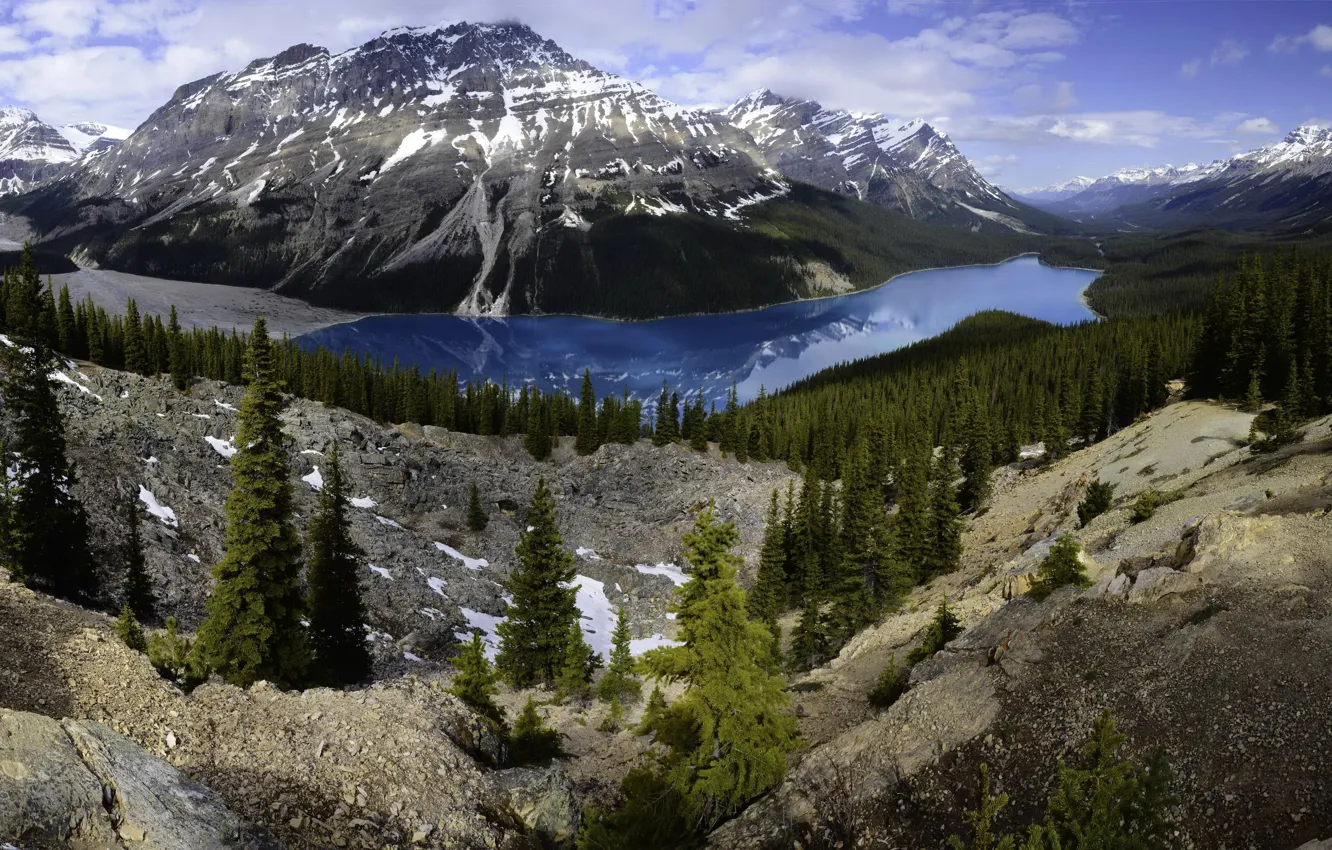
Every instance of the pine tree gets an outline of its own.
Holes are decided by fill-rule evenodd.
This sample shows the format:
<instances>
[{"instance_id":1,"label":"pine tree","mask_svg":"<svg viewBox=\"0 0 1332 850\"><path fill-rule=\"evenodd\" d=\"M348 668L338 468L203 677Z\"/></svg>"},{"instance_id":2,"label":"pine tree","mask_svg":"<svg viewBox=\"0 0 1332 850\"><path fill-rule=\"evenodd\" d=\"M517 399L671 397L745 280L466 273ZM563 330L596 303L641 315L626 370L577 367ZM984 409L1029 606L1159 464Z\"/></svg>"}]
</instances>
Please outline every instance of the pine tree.
<instances>
[{"instance_id":1,"label":"pine tree","mask_svg":"<svg viewBox=\"0 0 1332 850\"><path fill-rule=\"evenodd\" d=\"M635 664L630 647L631 635L628 619L625 611L622 606L617 612L616 626L612 636L612 648L606 671L598 683L597 690L598 697L603 701L609 702L612 698L622 701L638 699L641 694L641 684L635 675Z\"/></svg>"},{"instance_id":2,"label":"pine tree","mask_svg":"<svg viewBox=\"0 0 1332 850\"><path fill-rule=\"evenodd\" d=\"M673 403L673 396L666 381L663 381L662 389L659 399L656 414L656 421L653 433L653 444L659 447L672 443L679 439L678 411Z\"/></svg>"},{"instance_id":3,"label":"pine tree","mask_svg":"<svg viewBox=\"0 0 1332 850\"><path fill-rule=\"evenodd\" d=\"M123 500L122 515L125 531L125 539L123 556L125 575L123 600L138 622L152 621L156 616L155 610L157 601L147 573L139 526L141 515L140 503L133 494L126 494Z\"/></svg>"},{"instance_id":4,"label":"pine tree","mask_svg":"<svg viewBox=\"0 0 1332 850\"><path fill-rule=\"evenodd\" d=\"M1109 510L1112 505L1116 484L1103 482L1098 478L1089 485L1086 495L1078 507L1079 525L1083 528L1093 519Z\"/></svg>"},{"instance_id":5,"label":"pine tree","mask_svg":"<svg viewBox=\"0 0 1332 850\"><path fill-rule=\"evenodd\" d=\"M77 329L74 311L67 283L62 286L59 298L56 320L58 343L58 350L70 357L78 357L81 353L76 343Z\"/></svg>"},{"instance_id":6,"label":"pine tree","mask_svg":"<svg viewBox=\"0 0 1332 850\"><path fill-rule=\"evenodd\" d=\"M143 631L131 607L125 603L115 624L116 634L127 647L137 652L146 653L147 649L147 642Z\"/></svg>"},{"instance_id":7,"label":"pine tree","mask_svg":"<svg viewBox=\"0 0 1332 850\"><path fill-rule=\"evenodd\" d=\"M127 303L124 324L124 367L126 371L142 374L148 373L148 363L143 341L141 320L136 302L131 298Z\"/></svg>"},{"instance_id":8,"label":"pine tree","mask_svg":"<svg viewBox=\"0 0 1332 850\"><path fill-rule=\"evenodd\" d=\"M746 601L747 610L751 618L768 626L770 631L775 624L777 617L786 608L788 595L785 578L786 542L784 535L784 525L779 506L777 490L773 489L766 523L755 584Z\"/></svg>"},{"instance_id":9,"label":"pine tree","mask_svg":"<svg viewBox=\"0 0 1332 850\"><path fill-rule=\"evenodd\" d=\"M580 455L589 455L595 452L601 444L597 418L597 401L589 370L585 370L578 409L578 423L575 450Z\"/></svg>"},{"instance_id":10,"label":"pine tree","mask_svg":"<svg viewBox=\"0 0 1332 850\"><path fill-rule=\"evenodd\" d=\"M477 532L481 532L487 529L489 518L482 506L477 485L473 482L471 486L467 512L467 524L470 530Z\"/></svg>"},{"instance_id":11,"label":"pine tree","mask_svg":"<svg viewBox=\"0 0 1332 850\"><path fill-rule=\"evenodd\" d=\"M907 663L912 666L931 657L962 633L960 623L953 611L949 608L946 596L937 607L935 616L924 632L921 645L908 654Z\"/></svg>"},{"instance_id":12,"label":"pine tree","mask_svg":"<svg viewBox=\"0 0 1332 850\"><path fill-rule=\"evenodd\" d=\"M531 405L524 442L526 450L536 460L541 461L546 459L551 455L552 447L548 424L543 416L543 405L535 402Z\"/></svg>"},{"instance_id":13,"label":"pine tree","mask_svg":"<svg viewBox=\"0 0 1332 850\"><path fill-rule=\"evenodd\" d=\"M238 453L229 461L234 486L226 502L227 526L224 536L224 558L213 568L217 583L206 605L206 618L198 633L201 659L233 685L246 686L261 678L287 687L302 682L310 662L310 644L301 620L305 607L300 585L300 540L292 520L292 496L287 439L279 416L284 403L277 380L273 352L265 321L260 317L256 322L245 354L246 392L236 420Z\"/></svg>"},{"instance_id":14,"label":"pine tree","mask_svg":"<svg viewBox=\"0 0 1332 850\"><path fill-rule=\"evenodd\" d=\"M493 699L498 693L497 674L485 654L485 646L479 634L474 632L469 640L452 660L452 664L456 671L449 689L450 693L457 697L499 731L504 728L504 713Z\"/></svg>"},{"instance_id":15,"label":"pine tree","mask_svg":"<svg viewBox=\"0 0 1332 850\"><path fill-rule=\"evenodd\" d=\"M772 639L765 627L746 618L743 592L734 581L741 559L729 551L739 538L733 523L717 523L711 504L698 517L693 531L683 536L686 556L693 569L690 581L677 590L676 612L682 646L655 649L644 656L644 665L655 679L684 682L685 692L667 711L672 719L657 726L678 730L673 734L658 733L658 740L668 748L663 763L663 779L681 795L689 821L702 833L781 780L785 773L787 755L796 748L797 730L780 677L768 672L762 663Z\"/></svg>"},{"instance_id":16,"label":"pine tree","mask_svg":"<svg viewBox=\"0 0 1332 850\"><path fill-rule=\"evenodd\" d=\"M365 638L365 609L361 595L358 562L364 554L351 538L347 494L338 447L335 442L330 453L315 515L309 528L309 609L310 637L318 679L327 686L343 686L363 681L369 677L372 665Z\"/></svg>"},{"instance_id":17,"label":"pine tree","mask_svg":"<svg viewBox=\"0 0 1332 850\"><path fill-rule=\"evenodd\" d=\"M575 604L576 590L571 584L575 577L574 557L566 550L556 524L554 500L543 477L538 484L527 519L530 530L523 533L517 551L519 565L510 576L507 586L513 598L497 631L502 641L496 663L503 677L516 687L528 687L534 684L553 684L564 663L571 627L577 627L579 614Z\"/></svg>"},{"instance_id":18,"label":"pine tree","mask_svg":"<svg viewBox=\"0 0 1332 850\"><path fill-rule=\"evenodd\" d=\"M556 678L556 689L558 697L562 700L572 699L581 702L587 699L591 692L591 680L594 671L599 664L599 656L587 645L578 621L569 626L564 649L563 659Z\"/></svg>"},{"instance_id":19,"label":"pine tree","mask_svg":"<svg viewBox=\"0 0 1332 850\"><path fill-rule=\"evenodd\" d=\"M930 547L925 563L927 577L953 572L958 566L962 549L962 523L960 519L955 484L956 468L950 456L946 452L936 460L930 484Z\"/></svg>"},{"instance_id":20,"label":"pine tree","mask_svg":"<svg viewBox=\"0 0 1332 850\"><path fill-rule=\"evenodd\" d=\"M12 571L30 585L59 596L84 602L92 602L98 591L98 581L88 546L88 522L83 506L73 494L76 473L67 456L63 416L50 374L61 366L41 330L41 316L47 313L39 276L29 249L25 249L23 263L8 289L5 314L15 344L0 351L4 366L3 395L13 436L7 448L17 454L8 521L13 551ZM9 458L3 458L5 468L10 466Z\"/></svg>"},{"instance_id":21,"label":"pine tree","mask_svg":"<svg viewBox=\"0 0 1332 850\"><path fill-rule=\"evenodd\" d=\"M868 700L872 706L882 709L886 709L892 706L906 691L908 687L908 678L898 664L894 654L877 679L874 687L868 695Z\"/></svg>"},{"instance_id":22,"label":"pine tree","mask_svg":"<svg viewBox=\"0 0 1332 850\"><path fill-rule=\"evenodd\" d=\"M666 700L659 685L655 685L644 707L644 711L635 733L640 735L653 733L668 707Z\"/></svg>"}]
</instances>

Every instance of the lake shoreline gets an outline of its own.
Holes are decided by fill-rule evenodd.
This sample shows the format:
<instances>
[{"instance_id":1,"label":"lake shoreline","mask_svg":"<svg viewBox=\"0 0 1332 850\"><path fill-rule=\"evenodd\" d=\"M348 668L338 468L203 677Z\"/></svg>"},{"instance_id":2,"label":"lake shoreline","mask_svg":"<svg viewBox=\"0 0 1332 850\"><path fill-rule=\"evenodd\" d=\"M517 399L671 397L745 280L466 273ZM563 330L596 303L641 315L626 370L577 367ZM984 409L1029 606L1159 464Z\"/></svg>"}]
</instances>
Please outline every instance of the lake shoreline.
<instances>
[{"instance_id":1,"label":"lake shoreline","mask_svg":"<svg viewBox=\"0 0 1332 850\"><path fill-rule=\"evenodd\" d=\"M1031 251L1021 253L993 263L972 263L922 268L898 273L880 283L860 289L777 302L744 309L713 312L674 313L667 315L642 319L609 317L575 313L524 313L499 316L477 316L446 312L417 312L411 313L381 312L331 323L309 331L311 334L342 325L354 324L365 318L406 316L417 317L451 317L467 321L478 320L493 320L500 321L517 318L575 318L621 325L647 324L675 319L743 315L786 305L812 303L872 292L882 288L906 276L927 272L946 271L974 268L995 268L1028 257L1036 257L1040 265L1050 269L1096 273L1098 277L1105 274L1107 270L1049 264L1042 259L1039 252ZM1099 321L1105 318L1091 307L1085 291L1096 281L1092 279L1080 293L1081 302Z\"/></svg>"}]
</instances>

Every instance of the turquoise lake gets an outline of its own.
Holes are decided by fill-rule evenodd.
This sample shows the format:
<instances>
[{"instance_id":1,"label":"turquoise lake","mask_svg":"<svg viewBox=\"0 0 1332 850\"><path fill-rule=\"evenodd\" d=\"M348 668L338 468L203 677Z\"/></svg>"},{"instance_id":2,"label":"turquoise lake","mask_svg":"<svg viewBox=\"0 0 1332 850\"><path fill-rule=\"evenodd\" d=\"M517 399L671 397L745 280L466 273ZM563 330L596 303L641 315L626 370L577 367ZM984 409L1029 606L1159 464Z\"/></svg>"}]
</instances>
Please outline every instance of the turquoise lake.
<instances>
[{"instance_id":1,"label":"turquoise lake","mask_svg":"<svg viewBox=\"0 0 1332 850\"><path fill-rule=\"evenodd\" d=\"M626 386L634 397L655 400L663 380L690 393L701 387L708 398L721 399L734 380L743 400L757 395L761 384L770 392L835 364L887 352L946 331L966 317L988 309L1004 310L1063 325L1095 318L1080 296L1100 272L1044 266L1032 255L991 266L971 266L909 273L875 289L841 296L777 305L743 313L676 317L646 322L620 322L569 316L523 316L507 318L467 318L441 314L375 316L319 330L298 340L304 347L322 346L340 354L345 348L379 357L382 362L417 363L423 371L455 369L461 381L482 377L513 382L533 380L545 390L560 389L578 393L584 368L591 370L599 395Z\"/></svg>"}]
</instances>

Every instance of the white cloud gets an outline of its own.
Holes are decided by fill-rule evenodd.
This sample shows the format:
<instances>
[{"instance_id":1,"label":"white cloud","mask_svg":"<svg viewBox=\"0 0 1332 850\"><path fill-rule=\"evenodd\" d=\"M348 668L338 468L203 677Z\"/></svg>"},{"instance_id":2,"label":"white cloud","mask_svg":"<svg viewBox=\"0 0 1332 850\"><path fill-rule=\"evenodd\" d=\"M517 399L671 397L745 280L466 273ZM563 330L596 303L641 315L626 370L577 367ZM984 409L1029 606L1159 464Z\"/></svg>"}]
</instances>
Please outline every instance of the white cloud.
<instances>
[{"instance_id":1,"label":"white cloud","mask_svg":"<svg viewBox=\"0 0 1332 850\"><path fill-rule=\"evenodd\" d=\"M1028 84L1015 89L1012 99L1014 106L1019 110L1026 113L1061 113L1070 111L1079 105L1079 101L1073 90L1073 84L1067 81L1063 81L1056 84L1051 90L1039 84Z\"/></svg>"},{"instance_id":2,"label":"white cloud","mask_svg":"<svg viewBox=\"0 0 1332 850\"><path fill-rule=\"evenodd\" d=\"M1221 115L1205 121L1155 110L1124 110L1075 113L1062 115L990 116L972 116L946 120L941 123L954 139L1034 145L1069 141L1091 145L1115 145L1152 148L1166 140L1218 141L1235 130L1235 124L1247 120L1243 115Z\"/></svg>"},{"instance_id":3,"label":"white cloud","mask_svg":"<svg viewBox=\"0 0 1332 850\"><path fill-rule=\"evenodd\" d=\"M1279 127L1272 121L1265 117L1255 117L1241 121L1234 129L1235 133L1247 135L1276 135L1280 133Z\"/></svg>"},{"instance_id":4,"label":"white cloud","mask_svg":"<svg viewBox=\"0 0 1332 850\"><path fill-rule=\"evenodd\" d=\"M1195 59L1183 64L1180 71L1181 75L1187 78L1193 78L1197 76L1201 70L1202 60Z\"/></svg>"},{"instance_id":5,"label":"white cloud","mask_svg":"<svg viewBox=\"0 0 1332 850\"><path fill-rule=\"evenodd\" d=\"M38 33L46 33L62 38L74 39L92 33L97 14L97 0L36 0L18 5L14 12L14 17L21 22L26 30Z\"/></svg>"},{"instance_id":6,"label":"white cloud","mask_svg":"<svg viewBox=\"0 0 1332 850\"><path fill-rule=\"evenodd\" d=\"M1238 63L1248 56L1250 52L1248 48L1240 42L1233 40L1225 40L1213 50L1210 63L1214 66Z\"/></svg>"},{"instance_id":7,"label":"white cloud","mask_svg":"<svg viewBox=\"0 0 1332 850\"><path fill-rule=\"evenodd\" d=\"M1297 51L1303 44L1309 44L1319 51L1332 52L1332 26L1319 24L1305 34L1294 36L1280 35L1274 38L1268 48L1271 52L1287 53Z\"/></svg>"}]
</instances>

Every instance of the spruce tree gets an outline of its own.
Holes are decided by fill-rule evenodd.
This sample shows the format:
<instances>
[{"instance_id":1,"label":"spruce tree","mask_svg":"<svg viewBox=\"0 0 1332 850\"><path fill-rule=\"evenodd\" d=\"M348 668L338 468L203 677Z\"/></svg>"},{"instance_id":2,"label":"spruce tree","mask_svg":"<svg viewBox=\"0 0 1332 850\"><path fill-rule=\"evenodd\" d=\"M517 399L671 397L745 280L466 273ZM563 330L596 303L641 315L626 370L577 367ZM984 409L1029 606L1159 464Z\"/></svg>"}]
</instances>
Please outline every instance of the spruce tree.
<instances>
[{"instance_id":1,"label":"spruce tree","mask_svg":"<svg viewBox=\"0 0 1332 850\"><path fill-rule=\"evenodd\" d=\"M1029 595L1038 601L1043 601L1057 588L1068 585L1084 587L1090 584L1086 576L1079 557L1081 549L1075 538L1069 534L1064 534L1052 545L1050 550L1039 566L1036 577L1031 584Z\"/></svg>"},{"instance_id":2,"label":"spruce tree","mask_svg":"<svg viewBox=\"0 0 1332 850\"><path fill-rule=\"evenodd\" d=\"M74 311L69 291L68 284L62 286L59 298L56 319L58 343L58 350L71 358L81 356L80 348L76 343L77 329Z\"/></svg>"},{"instance_id":3,"label":"spruce tree","mask_svg":"<svg viewBox=\"0 0 1332 850\"><path fill-rule=\"evenodd\" d=\"M612 637L612 648L606 671L597 685L597 695L602 701L609 702L613 699L624 701L638 699L641 694L641 684L635 675L635 663L630 650L631 636L628 619L625 611L622 606L617 612L617 621Z\"/></svg>"},{"instance_id":4,"label":"spruce tree","mask_svg":"<svg viewBox=\"0 0 1332 850\"><path fill-rule=\"evenodd\" d=\"M576 590L571 584L575 577L575 560L566 549L556 524L554 500L543 477L538 483L527 519L528 530L522 534L517 550L519 565L509 577L508 587L513 599L506 611L506 619L497 626L501 642L496 664L503 677L515 687L527 687L537 684L552 685L564 664L572 627L577 628L579 614L576 604Z\"/></svg>"},{"instance_id":5,"label":"spruce tree","mask_svg":"<svg viewBox=\"0 0 1332 850\"><path fill-rule=\"evenodd\" d=\"M788 596L785 580L786 545L783 520L778 503L778 493L774 487L771 496L770 506L766 523L755 584L746 599L747 610L751 618L766 625L771 629L775 625L777 617L786 608Z\"/></svg>"},{"instance_id":6,"label":"spruce tree","mask_svg":"<svg viewBox=\"0 0 1332 850\"><path fill-rule=\"evenodd\" d=\"M135 300L131 298L127 302L124 323L124 367L126 371L142 374L148 373L148 364L146 352L144 347L140 315Z\"/></svg>"},{"instance_id":7,"label":"spruce tree","mask_svg":"<svg viewBox=\"0 0 1332 850\"><path fill-rule=\"evenodd\" d=\"M677 730L657 737L668 749L663 761L663 779L681 795L688 820L702 833L739 810L747 802L776 784L785 776L787 755L797 746L797 730L780 677L768 672L762 662L772 641L768 629L746 617L743 592L734 581L741 559L728 550L739 540L733 523L717 523L711 504L699 516L692 532L684 535L685 554L693 569L690 581L677 590L676 612L682 646L654 649L643 658L646 669L659 680L684 682L685 693L666 710L671 719L658 727Z\"/></svg>"},{"instance_id":8,"label":"spruce tree","mask_svg":"<svg viewBox=\"0 0 1332 850\"><path fill-rule=\"evenodd\" d=\"M536 460L541 461L546 459L551 455L552 445L548 424L542 414L544 405L534 401L530 409L524 443L526 450Z\"/></svg>"},{"instance_id":9,"label":"spruce tree","mask_svg":"<svg viewBox=\"0 0 1332 850\"><path fill-rule=\"evenodd\" d=\"M261 678L288 687L302 682L311 658L309 639L301 620L306 606L300 584L300 540L293 522L288 443L279 416L285 402L277 381L273 350L264 319L259 318L250 334L244 364L248 386L236 419L238 452L230 461L233 488L226 501L227 526L224 536L224 557L213 569L217 583L206 605L206 618L198 633L201 660L232 684L246 686Z\"/></svg>"},{"instance_id":10,"label":"spruce tree","mask_svg":"<svg viewBox=\"0 0 1332 850\"><path fill-rule=\"evenodd\" d=\"M473 481L471 485L467 513L467 524L470 530L477 532L481 532L487 529L489 518L482 506L477 485Z\"/></svg>"},{"instance_id":11,"label":"spruce tree","mask_svg":"<svg viewBox=\"0 0 1332 850\"><path fill-rule=\"evenodd\" d=\"M497 675L485 653L485 646L479 634L474 632L469 640L452 660L452 664L456 671L449 689L450 693L457 697L498 730L502 730L504 725L504 712L493 699L498 694Z\"/></svg>"},{"instance_id":12,"label":"spruce tree","mask_svg":"<svg viewBox=\"0 0 1332 850\"><path fill-rule=\"evenodd\" d=\"M130 606L125 603L115 624L116 634L127 647L137 652L146 653L147 649L147 642L143 631Z\"/></svg>"},{"instance_id":13,"label":"spruce tree","mask_svg":"<svg viewBox=\"0 0 1332 850\"><path fill-rule=\"evenodd\" d=\"M13 552L13 572L28 584L58 596L90 603L98 593L98 580L88 548L88 522L83 506L73 494L76 473L67 456L63 417L51 376L61 365L39 328L55 322L41 320L48 310L31 250L25 248L22 265L8 288L5 313L14 344L0 351L4 366L3 396L12 434L8 449L17 454L8 521ZM1 459L6 470L11 466L9 457Z\"/></svg>"},{"instance_id":14,"label":"spruce tree","mask_svg":"<svg viewBox=\"0 0 1332 850\"><path fill-rule=\"evenodd\" d=\"M149 622L156 618L156 599L147 573L139 526L141 515L140 504L135 494L126 493L123 499L122 515L125 531L125 539L123 555L125 576L123 595L123 601L139 622Z\"/></svg>"},{"instance_id":15,"label":"spruce tree","mask_svg":"<svg viewBox=\"0 0 1332 850\"><path fill-rule=\"evenodd\" d=\"M585 370L578 409L578 423L575 450L580 455L589 455L595 452L601 444L597 417L597 402L594 388L590 375L590 370Z\"/></svg>"},{"instance_id":16,"label":"spruce tree","mask_svg":"<svg viewBox=\"0 0 1332 850\"><path fill-rule=\"evenodd\" d=\"M324 684L337 687L364 681L371 674L371 660L365 637L365 609L361 595L359 561L365 555L351 538L347 490L342 470L338 446L335 442L330 452L316 511L309 528L309 606L310 642L313 650L316 678Z\"/></svg>"},{"instance_id":17,"label":"spruce tree","mask_svg":"<svg viewBox=\"0 0 1332 850\"><path fill-rule=\"evenodd\" d=\"M925 564L927 576L934 576L949 573L957 568L962 550L962 523L960 519L955 484L956 466L946 451L936 460L930 484L930 542Z\"/></svg>"},{"instance_id":18,"label":"spruce tree","mask_svg":"<svg viewBox=\"0 0 1332 850\"><path fill-rule=\"evenodd\" d=\"M600 661L600 657L586 643L579 622L574 622L569 626L561 665L556 678L556 689L558 697L563 700L572 699L582 702L587 699L591 692L591 680L594 672Z\"/></svg>"},{"instance_id":19,"label":"spruce tree","mask_svg":"<svg viewBox=\"0 0 1332 850\"><path fill-rule=\"evenodd\" d=\"M949 608L946 596L937 607L935 616L924 632L921 645L907 655L907 664L912 666L931 657L962 633L961 625L954 612Z\"/></svg>"},{"instance_id":20,"label":"spruce tree","mask_svg":"<svg viewBox=\"0 0 1332 850\"><path fill-rule=\"evenodd\" d=\"M679 439L679 432L678 413L672 401L673 397L671 393L667 382L663 381L661 393L658 402L656 413L656 420L653 435L653 444L659 447L669 444Z\"/></svg>"}]
</instances>

